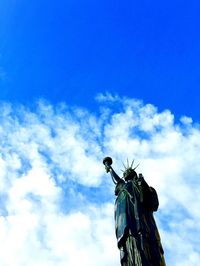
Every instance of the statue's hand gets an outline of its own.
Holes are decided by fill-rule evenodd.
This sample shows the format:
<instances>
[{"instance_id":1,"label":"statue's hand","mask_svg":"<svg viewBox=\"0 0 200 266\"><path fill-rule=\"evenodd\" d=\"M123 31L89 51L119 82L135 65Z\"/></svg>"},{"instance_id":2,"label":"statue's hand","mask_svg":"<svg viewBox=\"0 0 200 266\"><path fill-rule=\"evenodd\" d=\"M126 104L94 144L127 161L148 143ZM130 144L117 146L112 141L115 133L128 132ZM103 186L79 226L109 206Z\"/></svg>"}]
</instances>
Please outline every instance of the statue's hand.
<instances>
[{"instance_id":1,"label":"statue's hand","mask_svg":"<svg viewBox=\"0 0 200 266\"><path fill-rule=\"evenodd\" d=\"M110 172L111 168L111 166L106 164L105 163L105 168L107 173Z\"/></svg>"},{"instance_id":2,"label":"statue's hand","mask_svg":"<svg viewBox=\"0 0 200 266\"><path fill-rule=\"evenodd\" d=\"M141 185L141 184L144 180L144 178L142 174L139 174L138 179L137 180L139 185Z\"/></svg>"}]
</instances>

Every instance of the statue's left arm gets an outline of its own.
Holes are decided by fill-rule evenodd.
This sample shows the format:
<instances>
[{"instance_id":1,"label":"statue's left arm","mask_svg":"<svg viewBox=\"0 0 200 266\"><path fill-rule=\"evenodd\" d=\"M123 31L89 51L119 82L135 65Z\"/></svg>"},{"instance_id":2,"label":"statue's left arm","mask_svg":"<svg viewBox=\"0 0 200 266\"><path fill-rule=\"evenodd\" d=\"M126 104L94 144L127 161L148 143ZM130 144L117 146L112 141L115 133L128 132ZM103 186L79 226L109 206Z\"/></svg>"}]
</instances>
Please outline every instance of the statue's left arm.
<instances>
[{"instance_id":1,"label":"statue's left arm","mask_svg":"<svg viewBox=\"0 0 200 266\"><path fill-rule=\"evenodd\" d=\"M149 186L142 175L143 174L139 174L138 181L139 186L141 191L139 192L142 193L142 200L144 204L144 205L148 210L152 212L157 211L159 204L159 202L156 190L152 187Z\"/></svg>"}]
</instances>

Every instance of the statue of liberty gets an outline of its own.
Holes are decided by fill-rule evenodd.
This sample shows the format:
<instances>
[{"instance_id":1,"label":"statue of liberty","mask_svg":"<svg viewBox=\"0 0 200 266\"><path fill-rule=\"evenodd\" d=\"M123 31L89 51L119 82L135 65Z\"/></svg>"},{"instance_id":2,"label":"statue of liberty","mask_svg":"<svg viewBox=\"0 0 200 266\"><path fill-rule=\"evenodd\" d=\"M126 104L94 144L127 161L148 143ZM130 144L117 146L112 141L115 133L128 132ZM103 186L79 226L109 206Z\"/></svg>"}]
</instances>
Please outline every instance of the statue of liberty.
<instances>
[{"instance_id":1,"label":"statue of liberty","mask_svg":"<svg viewBox=\"0 0 200 266\"><path fill-rule=\"evenodd\" d=\"M116 186L115 191L116 198L115 205L115 228L117 241L117 245L120 251L120 258L121 266L165 266L164 254L158 230L153 216L153 212L157 211L159 203L157 194L154 188L150 187L146 182L141 174L138 175L133 167L133 161L130 166L128 160L123 173L123 178L120 178L116 173L111 166L113 160L109 157L105 157L103 161L107 172L110 172L113 181Z\"/></svg>"}]
</instances>

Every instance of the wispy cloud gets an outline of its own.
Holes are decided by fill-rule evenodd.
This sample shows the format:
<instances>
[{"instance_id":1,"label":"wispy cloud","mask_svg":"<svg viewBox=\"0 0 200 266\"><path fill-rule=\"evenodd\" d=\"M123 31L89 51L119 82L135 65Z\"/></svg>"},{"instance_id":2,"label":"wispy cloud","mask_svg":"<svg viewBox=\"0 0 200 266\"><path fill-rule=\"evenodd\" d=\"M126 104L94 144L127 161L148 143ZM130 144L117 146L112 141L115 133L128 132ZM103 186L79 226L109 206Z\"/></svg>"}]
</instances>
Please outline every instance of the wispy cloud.
<instances>
[{"instance_id":1,"label":"wispy cloud","mask_svg":"<svg viewBox=\"0 0 200 266\"><path fill-rule=\"evenodd\" d=\"M198 206L200 199L200 183L199 179L200 171L199 161L200 135L199 125L193 123L191 118L183 117L179 123L175 123L173 114L167 109L159 113L155 106L133 99L121 98L107 94L108 95L98 95L99 109L97 113L91 113L86 110L71 107L63 104L55 106L45 102L39 102L33 111L23 106L13 106L9 104L2 103L0 109L0 137L1 141L0 154L0 264L4 266L47 265L72 266L80 264L87 266L105 265L110 266L119 265L119 257L114 234L113 205L114 200L113 185L108 175L105 174L102 163L102 158L107 155L113 156L115 170L120 173L122 162L127 158L134 159L140 164L138 171L143 173L148 183L157 189L160 200L160 208L156 216L160 231L168 265L198 265L200 255L198 235L200 230Z\"/></svg>"}]
</instances>

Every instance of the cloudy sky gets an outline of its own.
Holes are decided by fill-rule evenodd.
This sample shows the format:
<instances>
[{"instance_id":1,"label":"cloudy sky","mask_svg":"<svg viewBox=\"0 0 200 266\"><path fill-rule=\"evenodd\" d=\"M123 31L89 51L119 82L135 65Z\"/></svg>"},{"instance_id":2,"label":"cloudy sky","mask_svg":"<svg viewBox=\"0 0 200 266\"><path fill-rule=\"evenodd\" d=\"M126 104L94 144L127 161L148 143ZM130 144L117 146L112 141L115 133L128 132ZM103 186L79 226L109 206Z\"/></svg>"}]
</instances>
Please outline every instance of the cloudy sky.
<instances>
[{"instance_id":1,"label":"cloudy sky","mask_svg":"<svg viewBox=\"0 0 200 266\"><path fill-rule=\"evenodd\" d=\"M4 0L0 1L0 266L114 266L119 265L119 254L116 244L113 213L115 197L113 184L102 163L104 156L112 156L114 169L120 174L126 159L135 159L135 164L139 163L138 172L143 174L147 182L157 190L160 202L159 210L155 214L165 252L167 266L198 266L200 259L200 214L199 210L200 194L200 153L199 84L200 38L198 33L200 24L199 13L200 5L196 0L183 4L179 0L163 2L134 1L90 0L47 1Z\"/></svg>"}]
</instances>

